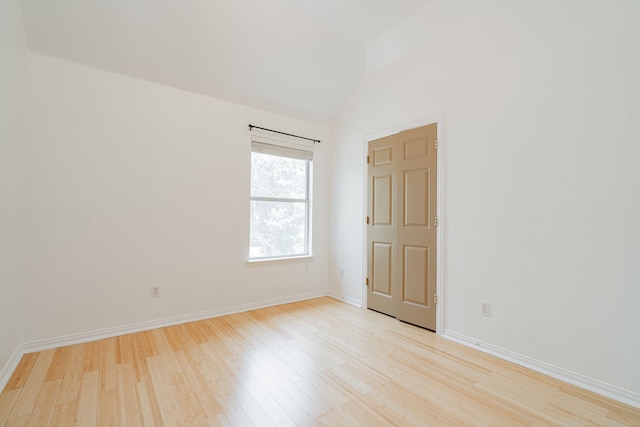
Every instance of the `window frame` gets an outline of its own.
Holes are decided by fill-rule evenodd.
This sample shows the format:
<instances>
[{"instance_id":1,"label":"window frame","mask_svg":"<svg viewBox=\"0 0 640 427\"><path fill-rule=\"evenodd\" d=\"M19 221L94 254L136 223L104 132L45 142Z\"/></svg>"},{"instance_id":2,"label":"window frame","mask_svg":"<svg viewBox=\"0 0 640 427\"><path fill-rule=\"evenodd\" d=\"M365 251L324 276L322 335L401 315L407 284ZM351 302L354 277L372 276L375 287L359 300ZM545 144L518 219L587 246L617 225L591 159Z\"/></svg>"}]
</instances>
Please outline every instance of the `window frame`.
<instances>
[{"instance_id":1,"label":"window frame","mask_svg":"<svg viewBox=\"0 0 640 427\"><path fill-rule=\"evenodd\" d=\"M251 155L257 153L305 161L305 198L257 196L253 195L251 185L249 191L250 213L254 202L264 202L304 204L305 214L304 252L300 253L271 255L267 256L251 256L251 213L249 219L249 247L248 262L273 261L313 257L312 233L313 223L312 217L313 195L313 144L293 142L278 138L279 139L268 138L252 134L251 141ZM253 161L251 157L250 162L250 183L253 177Z\"/></svg>"}]
</instances>

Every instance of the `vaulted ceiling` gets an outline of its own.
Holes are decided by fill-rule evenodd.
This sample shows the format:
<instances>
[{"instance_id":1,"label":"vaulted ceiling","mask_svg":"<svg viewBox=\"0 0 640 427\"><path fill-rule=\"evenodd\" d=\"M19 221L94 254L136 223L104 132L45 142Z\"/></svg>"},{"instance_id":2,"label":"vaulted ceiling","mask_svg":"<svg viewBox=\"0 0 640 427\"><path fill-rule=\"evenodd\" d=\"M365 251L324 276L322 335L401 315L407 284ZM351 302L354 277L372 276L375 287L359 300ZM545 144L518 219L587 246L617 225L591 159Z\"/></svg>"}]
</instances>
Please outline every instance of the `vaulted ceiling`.
<instances>
[{"instance_id":1,"label":"vaulted ceiling","mask_svg":"<svg viewBox=\"0 0 640 427\"><path fill-rule=\"evenodd\" d=\"M315 121L328 123L334 118L348 95L365 73L365 54L367 45L426 4L428 0L110 0L22 0L23 17L28 46L34 51L102 69Z\"/></svg>"}]
</instances>

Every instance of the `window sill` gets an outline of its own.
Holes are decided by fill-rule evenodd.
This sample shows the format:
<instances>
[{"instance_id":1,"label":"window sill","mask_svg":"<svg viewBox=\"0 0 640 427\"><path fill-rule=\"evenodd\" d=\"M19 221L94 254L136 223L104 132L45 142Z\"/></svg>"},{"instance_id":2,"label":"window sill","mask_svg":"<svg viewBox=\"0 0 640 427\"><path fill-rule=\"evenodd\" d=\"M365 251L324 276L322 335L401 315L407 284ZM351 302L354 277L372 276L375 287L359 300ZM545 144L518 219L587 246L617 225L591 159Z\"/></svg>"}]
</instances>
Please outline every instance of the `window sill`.
<instances>
[{"instance_id":1,"label":"window sill","mask_svg":"<svg viewBox=\"0 0 640 427\"><path fill-rule=\"evenodd\" d=\"M251 259L247 260L247 264L252 265L258 265L268 263L277 263L300 262L308 262L313 260L316 257L312 255L305 255L301 256L282 257L274 258L267 258Z\"/></svg>"}]
</instances>

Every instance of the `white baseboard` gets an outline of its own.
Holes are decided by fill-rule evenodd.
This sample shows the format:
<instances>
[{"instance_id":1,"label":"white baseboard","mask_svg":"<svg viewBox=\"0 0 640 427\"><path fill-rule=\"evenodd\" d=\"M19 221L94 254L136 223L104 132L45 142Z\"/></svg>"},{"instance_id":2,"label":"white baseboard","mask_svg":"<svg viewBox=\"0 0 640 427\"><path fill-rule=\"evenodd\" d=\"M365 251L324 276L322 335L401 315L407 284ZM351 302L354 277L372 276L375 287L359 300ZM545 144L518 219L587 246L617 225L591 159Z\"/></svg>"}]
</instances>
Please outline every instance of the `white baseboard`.
<instances>
[{"instance_id":1,"label":"white baseboard","mask_svg":"<svg viewBox=\"0 0 640 427\"><path fill-rule=\"evenodd\" d=\"M64 336L28 342L20 344L4 367L0 372L0 392L2 391L13 373L23 355L34 352L47 350L60 347L94 341L101 339L149 330L206 319L290 303L327 296L327 291L321 291L274 299L190 314L109 328Z\"/></svg>"},{"instance_id":2,"label":"white baseboard","mask_svg":"<svg viewBox=\"0 0 640 427\"><path fill-rule=\"evenodd\" d=\"M362 309L362 301L359 300L349 296L343 295L337 292L330 290L328 294L329 297L345 302L358 307Z\"/></svg>"},{"instance_id":3,"label":"white baseboard","mask_svg":"<svg viewBox=\"0 0 640 427\"><path fill-rule=\"evenodd\" d=\"M571 371L525 356L497 346L477 340L449 330L445 330L442 336L452 341L468 346L546 375L626 404L640 409L640 394L635 393Z\"/></svg>"}]
</instances>

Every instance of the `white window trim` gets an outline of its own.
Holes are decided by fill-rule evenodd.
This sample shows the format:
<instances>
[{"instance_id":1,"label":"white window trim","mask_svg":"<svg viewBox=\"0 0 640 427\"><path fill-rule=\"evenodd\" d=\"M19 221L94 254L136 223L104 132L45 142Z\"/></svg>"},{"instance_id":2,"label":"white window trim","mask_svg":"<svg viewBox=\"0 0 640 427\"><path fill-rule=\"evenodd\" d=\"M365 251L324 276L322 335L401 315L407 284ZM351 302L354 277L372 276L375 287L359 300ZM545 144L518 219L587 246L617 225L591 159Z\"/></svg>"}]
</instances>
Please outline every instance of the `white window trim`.
<instances>
[{"instance_id":1,"label":"white window trim","mask_svg":"<svg viewBox=\"0 0 640 427\"><path fill-rule=\"evenodd\" d=\"M286 256L275 258L251 258L247 260L247 264L256 264L266 263L273 262L271 263L282 262L290 262L294 261L305 262L313 261L316 257L313 255L302 255L300 256L292 256L286 257Z\"/></svg>"},{"instance_id":2,"label":"white window trim","mask_svg":"<svg viewBox=\"0 0 640 427\"><path fill-rule=\"evenodd\" d=\"M270 138L259 135L251 135L251 152L258 152L303 160L307 160L306 183L306 199L254 197L250 194L250 202L257 201L304 203L306 204L306 213L305 253L262 257L248 257L247 263L256 263L272 261L303 260L313 259L312 229L313 183L313 152L314 144L306 142L290 141L283 138Z\"/></svg>"}]
</instances>

